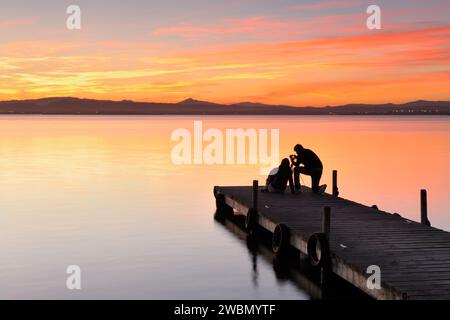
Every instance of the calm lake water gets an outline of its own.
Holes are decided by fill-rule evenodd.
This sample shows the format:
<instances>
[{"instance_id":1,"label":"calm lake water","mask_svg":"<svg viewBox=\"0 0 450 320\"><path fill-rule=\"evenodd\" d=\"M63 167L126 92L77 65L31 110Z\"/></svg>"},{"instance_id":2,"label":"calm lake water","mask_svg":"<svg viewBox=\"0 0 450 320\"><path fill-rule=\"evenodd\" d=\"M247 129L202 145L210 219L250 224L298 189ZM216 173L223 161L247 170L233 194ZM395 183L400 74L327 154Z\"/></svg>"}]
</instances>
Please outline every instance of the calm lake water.
<instances>
[{"instance_id":1,"label":"calm lake water","mask_svg":"<svg viewBox=\"0 0 450 320\"><path fill-rule=\"evenodd\" d=\"M214 185L249 185L257 177L262 184L265 178L260 173L261 165L174 165L170 153L176 143L171 141L171 132L179 127L193 131L193 120L202 120L204 129L217 128L224 132L228 128L280 129L280 154L287 157L297 142L316 151L324 162L325 170L323 181L330 186L332 169L338 169L341 196L391 212L396 212L416 221L420 216L419 190L424 187L429 193L429 218L434 226L450 231L450 117L355 117L308 116L240 117L61 116L0 116L0 299L56 298L61 299L98 298L183 299L310 299L309 293L290 278L280 280L268 254L252 254L239 232L214 221L215 203L212 190ZM82 269L82 291L66 290L66 267L77 264Z\"/></svg>"}]
</instances>

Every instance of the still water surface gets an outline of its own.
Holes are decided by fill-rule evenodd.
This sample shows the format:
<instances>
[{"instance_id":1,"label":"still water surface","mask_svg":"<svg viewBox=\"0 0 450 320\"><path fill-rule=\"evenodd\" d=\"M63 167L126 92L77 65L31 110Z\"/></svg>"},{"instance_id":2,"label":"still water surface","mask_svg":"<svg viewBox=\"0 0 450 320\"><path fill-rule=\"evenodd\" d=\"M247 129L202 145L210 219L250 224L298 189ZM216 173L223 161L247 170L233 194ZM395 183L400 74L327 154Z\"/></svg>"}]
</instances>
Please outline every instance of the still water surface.
<instances>
[{"instance_id":1,"label":"still water surface","mask_svg":"<svg viewBox=\"0 0 450 320\"><path fill-rule=\"evenodd\" d=\"M241 238L213 219L215 204L212 191L214 185L249 185L256 178L263 182L265 177L260 175L260 165L206 165L178 166L172 163L171 150L175 144L170 138L173 130L179 128L193 129L193 120L203 120L203 128L253 128L280 129L280 154L288 156L297 142L316 151L325 163L323 182L331 184L331 170L338 169L341 196L391 212L397 212L413 220L419 219L419 189L426 188L429 193L429 218L434 226L450 231L450 198L448 193L450 176L450 120L446 117L329 117L325 116L219 117L51 116L0 116L0 299L24 298L63 299L96 298L183 299L309 299L310 295L292 279L280 281L269 258L255 259ZM66 290L67 265L79 265L82 270L82 291Z\"/></svg>"}]
</instances>

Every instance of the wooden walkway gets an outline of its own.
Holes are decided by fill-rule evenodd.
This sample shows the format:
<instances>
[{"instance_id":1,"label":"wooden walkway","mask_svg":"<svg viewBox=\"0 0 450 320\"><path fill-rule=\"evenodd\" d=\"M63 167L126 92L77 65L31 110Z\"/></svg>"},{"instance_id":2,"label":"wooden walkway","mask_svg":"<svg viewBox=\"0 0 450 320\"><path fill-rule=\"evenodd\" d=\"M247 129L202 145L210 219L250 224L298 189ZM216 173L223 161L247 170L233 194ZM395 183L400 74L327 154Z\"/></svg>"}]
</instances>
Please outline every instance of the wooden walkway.
<instances>
[{"instance_id":1,"label":"wooden walkway","mask_svg":"<svg viewBox=\"0 0 450 320\"><path fill-rule=\"evenodd\" d=\"M309 236L322 230L322 213L325 206L331 207L331 227L330 231L331 271L376 299L450 299L450 233L351 201L330 195L316 195L309 190L298 195L262 193L258 191L257 220L259 225L273 233L277 224L284 223L290 230L290 244L306 255ZM253 206L253 187L214 187L214 194L223 194L226 204L245 216ZM373 264L381 268L381 289L369 289L367 285L368 274L366 269Z\"/></svg>"}]
</instances>

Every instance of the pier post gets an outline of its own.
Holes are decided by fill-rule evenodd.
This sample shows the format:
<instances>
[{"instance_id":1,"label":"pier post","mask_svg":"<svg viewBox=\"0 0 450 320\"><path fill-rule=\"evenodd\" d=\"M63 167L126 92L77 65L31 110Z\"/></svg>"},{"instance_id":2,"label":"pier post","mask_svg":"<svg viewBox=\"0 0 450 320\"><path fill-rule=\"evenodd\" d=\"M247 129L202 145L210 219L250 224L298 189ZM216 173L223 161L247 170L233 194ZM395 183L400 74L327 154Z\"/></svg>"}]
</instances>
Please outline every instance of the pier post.
<instances>
[{"instance_id":1,"label":"pier post","mask_svg":"<svg viewBox=\"0 0 450 320\"><path fill-rule=\"evenodd\" d=\"M331 208L329 207L324 207L322 215L322 233L324 233L325 234L328 241L330 240L330 230L331 226L330 224Z\"/></svg>"},{"instance_id":2,"label":"pier post","mask_svg":"<svg viewBox=\"0 0 450 320\"><path fill-rule=\"evenodd\" d=\"M253 208L256 212L258 209L258 194L259 188L258 184L259 184L258 180L253 180L253 185L252 202Z\"/></svg>"},{"instance_id":3,"label":"pier post","mask_svg":"<svg viewBox=\"0 0 450 320\"><path fill-rule=\"evenodd\" d=\"M338 197L339 193L337 181L337 170L333 170L332 177L332 195L336 197Z\"/></svg>"},{"instance_id":4,"label":"pier post","mask_svg":"<svg viewBox=\"0 0 450 320\"><path fill-rule=\"evenodd\" d=\"M421 192L421 223L428 226L431 226L431 224L429 220L428 221L427 198L427 191L424 189L422 189Z\"/></svg>"},{"instance_id":5,"label":"pier post","mask_svg":"<svg viewBox=\"0 0 450 320\"><path fill-rule=\"evenodd\" d=\"M330 242L330 238L331 220L331 208L329 207L325 207L323 208L322 219L322 233L326 235L325 236L327 240L327 244L328 246ZM321 277L320 282L321 280L321 286L323 294L326 295L327 292L329 288L328 289L329 278L331 273L331 269L330 265L326 264L325 266L321 268L321 274L320 272Z\"/></svg>"}]
</instances>

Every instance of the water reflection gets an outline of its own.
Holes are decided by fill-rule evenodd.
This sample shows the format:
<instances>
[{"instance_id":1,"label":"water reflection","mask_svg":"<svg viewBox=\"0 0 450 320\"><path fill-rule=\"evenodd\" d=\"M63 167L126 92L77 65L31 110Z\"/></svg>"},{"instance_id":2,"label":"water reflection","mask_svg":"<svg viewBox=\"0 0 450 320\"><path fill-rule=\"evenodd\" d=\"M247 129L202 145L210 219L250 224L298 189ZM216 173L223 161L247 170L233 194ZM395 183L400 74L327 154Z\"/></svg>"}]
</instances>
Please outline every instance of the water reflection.
<instances>
[{"instance_id":1,"label":"water reflection","mask_svg":"<svg viewBox=\"0 0 450 320\"><path fill-rule=\"evenodd\" d=\"M279 285L286 283L294 284L300 292L305 292L314 300L338 300L342 299L363 300L371 299L369 296L348 284L343 280L333 275L328 278L326 283L322 283L320 270L312 267L306 258L295 249L291 247L289 252L282 257L278 257L273 254L271 247L271 234L265 230L261 229L254 233L250 234L245 230L244 216L217 210L214 215L214 221L228 231L230 235L239 239L241 244L247 248L252 272L252 276L253 286L258 287L258 266L262 263L272 265L272 269Z\"/></svg>"},{"instance_id":2,"label":"water reflection","mask_svg":"<svg viewBox=\"0 0 450 320\"><path fill-rule=\"evenodd\" d=\"M263 180L259 165L208 165L176 166L171 159L171 134L175 128L191 128L194 120L202 120L205 128L217 128L223 132L228 128L280 128L280 155L290 155L294 145L299 142L317 151L325 166L323 182L331 185L331 170L338 169L341 195L369 205L377 204L380 208L415 220L419 218L419 189L426 188L429 193L429 218L434 226L450 231L448 184L450 176L450 122L447 117L220 117L172 117L104 116L94 117L58 116L0 116L0 253L0 298L129 299L307 299L309 294L292 280L306 274L288 266L274 264L269 244L259 241L247 245L246 237L230 236L230 232L220 224L211 224L211 212L214 207L214 198L211 191L214 185L250 185L253 179ZM65 289L66 267L75 263L82 267L85 286L81 292L75 294Z\"/></svg>"}]
</instances>

